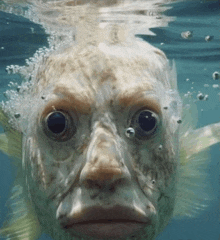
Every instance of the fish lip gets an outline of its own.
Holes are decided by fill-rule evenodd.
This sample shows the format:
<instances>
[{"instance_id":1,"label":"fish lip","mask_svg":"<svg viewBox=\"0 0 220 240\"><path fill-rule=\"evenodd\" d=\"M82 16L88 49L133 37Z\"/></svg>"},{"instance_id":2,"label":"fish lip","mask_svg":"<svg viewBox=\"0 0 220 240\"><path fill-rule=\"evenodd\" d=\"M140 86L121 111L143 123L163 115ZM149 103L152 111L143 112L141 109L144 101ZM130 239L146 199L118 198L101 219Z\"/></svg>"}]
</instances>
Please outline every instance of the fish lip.
<instances>
[{"instance_id":1,"label":"fish lip","mask_svg":"<svg viewBox=\"0 0 220 240\"><path fill-rule=\"evenodd\" d=\"M89 225L95 224L93 225L98 224L107 224L105 225L112 224L127 224L125 223L144 225L148 223L144 222L141 222L133 220L117 219L110 219L108 220L104 219L101 219L97 220L91 220L79 222L71 224L66 224L68 225L63 226L63 228L68 229L74 228L75 226L80 225L86 225L91 224Z\"/></svg>"},{"instance_id":2,"label":"fish lip","mask_svg":"<svg viewBox=\"0 0 220 240\"><path fill-rule=\"evenodd\" d=\"M66 229L70 228L77 224L77 225L81 224L85 225L86 224L93 224L102 223L106 224L113 223L125 223L146 224L150 224L150 220L149 216L148 216L141 214L134 209L128 207L120 206L115 206L110 208L96 207L91 207L84 209L79 217L65 217L65 221L63 218L61 221L61 225Z\"/></svg>"}]
</instances>

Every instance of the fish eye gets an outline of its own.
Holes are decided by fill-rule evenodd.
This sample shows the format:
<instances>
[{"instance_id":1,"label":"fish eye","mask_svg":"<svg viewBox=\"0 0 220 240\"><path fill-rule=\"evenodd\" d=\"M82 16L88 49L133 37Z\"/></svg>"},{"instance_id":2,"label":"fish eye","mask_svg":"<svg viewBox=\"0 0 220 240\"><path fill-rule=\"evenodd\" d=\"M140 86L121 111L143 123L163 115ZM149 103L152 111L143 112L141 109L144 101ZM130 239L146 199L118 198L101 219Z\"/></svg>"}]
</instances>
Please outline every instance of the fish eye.
<instances>
[{"instance_id":1,"label":"fish eye","mask_svg":"<svg viewBox=\"0 0 220 240\"><path fill-rule=\"evenodd\" d=\"M47 120L47 124L48 128L51 132L55 134L59 134L63 132L65 129L67 125L66 117L60 112L53 112L55 113L51 113L48 117Z\"/></svg>"},{"instance_id":2,"label":"fish eye","mask_svg":"<svg viewBox=\"0 0 220 240\"><path fill-rule=\"evenodd\" d=\"M44 126L44 130L47 136L52 139L56 141L66 141L70 139L75 133L76 132L76 128L72 118L69 115L69 114L59 111L56 111L49 113L45 119L43 124Z\"/></svg>"},{"instance_id":3,"label":"fish eye","mask_svg":"<svg viewBox=\"0 0 220 240\"><path fill-rule=\"evenodd\" d=\"M140 113L138 117L138 123L141 129L146 132L150 132L156 127L157 123L157 119L154 113L148 110L145 110L141 112Z\"/></svg>"},{"instance_id":4,"label":"fish eye","mask_svg":"<svg viewBox=\"0 0 220 240\"><path fill-rule=\"evenodd\" d=\"M156 130L159 123L159 119L158 115L150 110L140 110L142 111L138 111L134 116L131 123L132 127L134 128L136 133L136 137L145 137L150 135L154 133Z\"/></svg>"}]
</instances>

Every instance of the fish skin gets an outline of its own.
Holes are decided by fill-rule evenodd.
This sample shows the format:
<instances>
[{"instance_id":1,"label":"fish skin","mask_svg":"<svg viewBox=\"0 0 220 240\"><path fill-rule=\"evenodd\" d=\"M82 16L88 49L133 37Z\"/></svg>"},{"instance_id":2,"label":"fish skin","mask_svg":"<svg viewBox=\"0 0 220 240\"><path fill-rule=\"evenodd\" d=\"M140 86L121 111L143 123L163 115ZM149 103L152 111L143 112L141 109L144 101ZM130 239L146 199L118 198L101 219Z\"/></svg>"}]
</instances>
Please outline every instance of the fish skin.
<instances>
[{"instance_id":1,"label":"fish skin","mask_svg":"<svg viewBox=\"0 0 220 240\"><path fill-rule=\"evenodd\" d=\"M190 117L181 118L182 113L182 103L177 90L175 66L170 67L167 59L163 52L147 43L135 39L131 36L129 42L124 42L124 33L119 27L117 41L110 36L107 43L102 43L103 39L91 38L89 43L83 40L85 32L81 32L76 40L81 42L68 47L69 36L66 37L65 44L54 41L56 49L39 57L38 61L21 71L29 71L34 66L36 67L29 90L18 96L16 104L12 101L2 106L0 114L0 121L6 132L0 137L0 149L15 159L15 163L18 167L18 175L11 198L16 207L11 211L11 221L7 221L0 234L11 239L37 239L41 231L48 233L54 240L75 239L98 239L63 229L60 224L63 215L67 220L78 215L83 217L87 207L95 206L99 204L110 204L105 194L95 190L93 185L87 179L100 180L96 183L102 187L115 178L124 178L124 184L115 185L116 194L108 195L111 201L121 205L127 201L128 207L135 203L139 210L153 218L150 225L129 237L117 237L117 239L143 239L153 240L167 225L171 217L182 215L195 216L203 206L203 197L207 196L204 189L204 194L196 192L205 177L205 167L208 160L206 156L201 157L200 153L220 141L220 122L195 130L183 126L188 124ZM65 142L59 142L53 141L46 136L42 127L42 123L53 108L67 112L71 109L71 116L77 128L76 136ZM151 138L141 140L137 138L128 139L124 133L124 129L128 120L143 106L157 113L160 119L159 132ZM16 108L21 116L18 120L14 118ZM104 201L98 200L96 196L103 194ZM204 170L197 171L199 165L204 165ZM30 102L21 109L21 102ZM103 174L103 164L108 171ZM80 6L87 1L78 1ZM48 22L44 22L48 31ZM162 143L163 149L157 148ZM110 0L105 2L111 6ZM63 7L56 6L60 11ZM182 124L177 123L182 118ZM22 211L25 217L19 215ZM94 32L100 31L95 27ZM144 210L146 206L151 210ZM80 206L84 207L81 212ZM73 4L71 0L69 7ZM9 107L13 105L15 109Z\"/></svg>"}]
</instances>

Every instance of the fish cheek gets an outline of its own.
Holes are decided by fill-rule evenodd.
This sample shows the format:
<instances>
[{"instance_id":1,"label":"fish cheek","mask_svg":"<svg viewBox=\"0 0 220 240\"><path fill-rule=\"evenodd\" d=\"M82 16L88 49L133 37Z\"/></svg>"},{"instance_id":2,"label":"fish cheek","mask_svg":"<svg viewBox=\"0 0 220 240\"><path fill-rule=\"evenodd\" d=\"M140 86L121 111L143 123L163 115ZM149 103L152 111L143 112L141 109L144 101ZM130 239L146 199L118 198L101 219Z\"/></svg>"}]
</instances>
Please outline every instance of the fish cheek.
<instances>
[{"instance_id":1,"label":"fish cheek","mask_svg":"<svg viewBox=\"0 0 220 240\"><path fill-rule=\"evenodd\" d=\"M159 139L155 138L147 142L137 149L133 155L135 162L135 170L138 182L141 189L147 197L153 204L156 209L158 217L158 229L163 229L167 225L168 221L172 215L174 205L176 190L176 174L178 149L172 149L172 142L175 140L167 133L170 131L162 130ZM161 148L157 148L161 144L164 146ZM165 140L170 138L172 141L167 141ZM157 141L160 139L160 142Z\"/></svg>"}]
</instances>

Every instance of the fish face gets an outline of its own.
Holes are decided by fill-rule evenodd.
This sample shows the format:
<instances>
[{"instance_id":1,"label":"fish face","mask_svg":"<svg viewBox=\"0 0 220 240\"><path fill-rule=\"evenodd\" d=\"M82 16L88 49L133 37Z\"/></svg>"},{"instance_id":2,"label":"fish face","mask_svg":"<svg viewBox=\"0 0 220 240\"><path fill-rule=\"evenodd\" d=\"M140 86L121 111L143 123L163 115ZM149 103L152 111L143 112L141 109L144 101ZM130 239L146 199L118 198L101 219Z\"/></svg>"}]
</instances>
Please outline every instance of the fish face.
<instances>
[{"instance_id":1,"label":"fish face","mask_svg":"<svg viewBox=\"0 0 220 240\"><path fill-rule=\"evenodd\" d=\"M43 87L48 90L46 97L38 108L29 113L32 120L27 127L26 134L23 139L23 164L26 174L28 187L43 229L56 239L60 239L59 235L66 236L65 239L137 239L153 239L166 226L174 208L176 171L179 151L178 144L178 125L177 121L181 108L177 92L168 86L167 74L167 61L163 53L151 48L151 56L158 59L158 65L152 65L155 59L151 60L142 52L133 57L126 55L130 47L124 47L123 55L118 55L114 48L110 54L105 55L101 48L94 47L91 52L90 48L62 54L58 57L50 56L39 74L36 97L40 98Z\"/></svg>"}]
</instances>

